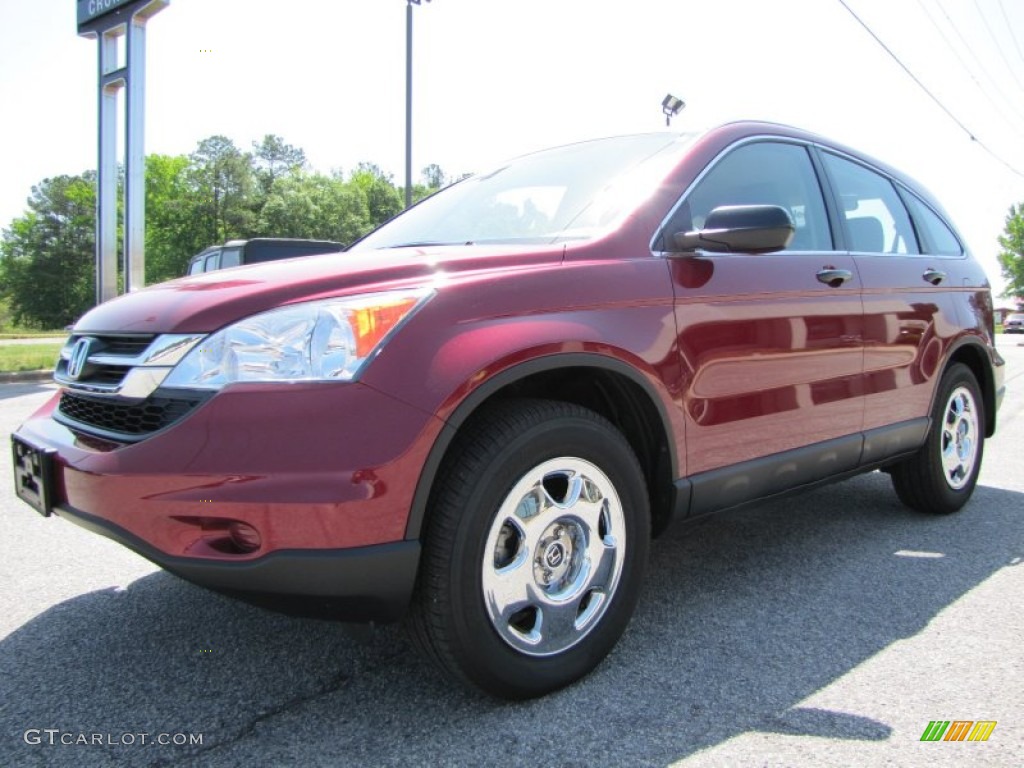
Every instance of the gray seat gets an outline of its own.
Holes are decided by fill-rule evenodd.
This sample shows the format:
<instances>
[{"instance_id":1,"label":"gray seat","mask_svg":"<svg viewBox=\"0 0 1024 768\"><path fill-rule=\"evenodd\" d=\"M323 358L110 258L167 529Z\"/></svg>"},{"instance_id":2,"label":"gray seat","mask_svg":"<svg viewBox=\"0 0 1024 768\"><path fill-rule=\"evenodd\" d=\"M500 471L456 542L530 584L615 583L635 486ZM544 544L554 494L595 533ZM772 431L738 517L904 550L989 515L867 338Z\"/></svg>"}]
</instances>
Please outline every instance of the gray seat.
<instances>
[{"instance_id":1,"label":"gray seat","mask_svg":"<svg viewBox=\"0 0 1024 768\"><path fill-rule=\"evenodd\" d=\"M885 241L882 223L876 217L857 217L847 219L846 224L850 237L849 250L859 252L885 252Z\"/></svg>"}]
</instances>

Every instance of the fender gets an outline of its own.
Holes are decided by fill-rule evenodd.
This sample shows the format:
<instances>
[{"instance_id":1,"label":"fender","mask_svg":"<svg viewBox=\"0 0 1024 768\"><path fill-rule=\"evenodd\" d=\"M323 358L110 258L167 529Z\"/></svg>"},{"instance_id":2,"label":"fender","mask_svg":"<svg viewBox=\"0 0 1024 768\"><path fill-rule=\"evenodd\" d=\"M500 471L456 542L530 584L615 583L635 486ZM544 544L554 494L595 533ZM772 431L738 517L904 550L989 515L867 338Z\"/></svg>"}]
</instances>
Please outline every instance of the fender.
<instances>
[{"instance_id":1,"label":"fender","mask_svg":"<svg viewBox=\"0 0 1024 768\"><path fill-rule=\"evenodd\" d=\"M635 368L616 358L594 352L575 352L571 353L549 353L501 370L469 392L453 410L431 448L418 481L411 505L405 536L406 540L420 539L428 499L441 463L452 441L465 420L491 397L509 385L539 373L568 368L584 368L601 369L622 375L641 388L655 407L668 440L671 467L677 468L677 446L682 443L682 436L669 416L671 400L667 392L659 390L650 379Z\"/></svg>"},{"instance_id":2,"label":"fender","mask_svg":"<svg viewBox=\"0 0 1024 768\"><path fill-rule=\"evenodd\" d=\"M964 353L975 356L980 360L991 359L991 365L968 365L977 374L979 367L981 371L978 382L984 403L985 415L985 437L992 437L996 428L996 413L1005 390L1003 383L1005 363L996 351L996 359L990 358L986 346L976 333L966 333L959 336L948 348L941 369L943 374L956 357L964 358ZM933 412L938 391L939 375L936 379L928 414Z\"/></svg>"}]
</instances>

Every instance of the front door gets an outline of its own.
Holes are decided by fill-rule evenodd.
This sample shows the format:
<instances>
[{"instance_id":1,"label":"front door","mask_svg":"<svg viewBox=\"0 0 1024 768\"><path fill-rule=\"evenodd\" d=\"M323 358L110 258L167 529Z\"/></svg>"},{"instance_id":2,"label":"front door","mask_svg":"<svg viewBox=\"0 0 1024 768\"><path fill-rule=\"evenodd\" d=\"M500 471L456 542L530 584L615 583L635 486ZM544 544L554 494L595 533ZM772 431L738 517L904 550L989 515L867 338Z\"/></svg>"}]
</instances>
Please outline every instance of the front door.
<instances>
[{"instance_id":1,"label":"front door","mask_svg":"<svg viewBox=\"0 0 1024 768\"><path fill-rule=\"evenodd\" d=\"M862 382L863 363L861 283L853 257L835 249L818 176L808 148L800 144L766 140L743 144L720 156L675 209L664 235L701 228L709 211L721 205L776 204L788 210L797 230L788 250L772 254L727 254L669 255L674 286L679 350L683 367L682 406L685 412L688 474L692 483L691 514L705 513L853 468L859 460L863 417Z\"/></svg>"}]
</instances>

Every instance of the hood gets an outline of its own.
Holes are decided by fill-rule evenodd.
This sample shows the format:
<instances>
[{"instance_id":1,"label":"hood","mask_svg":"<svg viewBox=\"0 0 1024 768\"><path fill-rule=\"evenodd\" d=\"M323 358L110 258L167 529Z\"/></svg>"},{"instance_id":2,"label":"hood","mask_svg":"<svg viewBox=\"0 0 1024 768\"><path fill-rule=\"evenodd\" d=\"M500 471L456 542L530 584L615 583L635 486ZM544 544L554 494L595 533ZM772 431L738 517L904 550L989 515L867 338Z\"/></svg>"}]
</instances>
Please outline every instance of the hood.
<instances>
[{"instance_id":1,"label":"hood","mask_svg":"<svg viewBox=\"0 0 1024 768\"><path fill-rule=\"evenodd\" d=\"M562 259L564 248L560 245L540 248L467 246L408 248L336 253L276 261L207 273L157 284L103 303L83 316L74 326L75 333L207 333L254 314L291 303L429 284L438 280L474 272L557 264Z\"/></svg>"}]
</instances>

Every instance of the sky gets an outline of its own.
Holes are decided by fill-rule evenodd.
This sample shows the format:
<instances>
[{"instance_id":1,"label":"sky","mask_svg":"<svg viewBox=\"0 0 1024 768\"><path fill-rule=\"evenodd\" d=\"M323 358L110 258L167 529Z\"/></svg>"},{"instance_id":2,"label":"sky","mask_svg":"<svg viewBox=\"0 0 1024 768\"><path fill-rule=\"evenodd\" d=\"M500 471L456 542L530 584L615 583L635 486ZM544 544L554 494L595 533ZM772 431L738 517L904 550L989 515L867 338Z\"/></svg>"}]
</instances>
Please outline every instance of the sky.
<instances>
[{"instance_id":1,"label":"sky","mask_svg":"<svg viewBox=\"0 0 1024 768\"><path fill-rule=\"evenodd\" d=\"M670 92L688 104L671 126L680 132L745 117L785 123L823 134L886 161L923 183L943 204L999 290L998 241L1010 205L1024 202L1024 1L1015 0L632 0L620 4L599 0L427 0L414 9L414 174L433 162L453 177L526 152L588 138L665 129L660 102ZM350 171L361 161L373 162L404 184L406 0L172 0L147 25L145 152L187 155L205 137L221 133L246 150L269 132L304 150L312 169ZM22 214L32 186L46 177L96 168L97 41L76 36L75 0L0 0L0 229ZM870 34L882 40L924 88Z\"/></svg>"}]
</instances>

